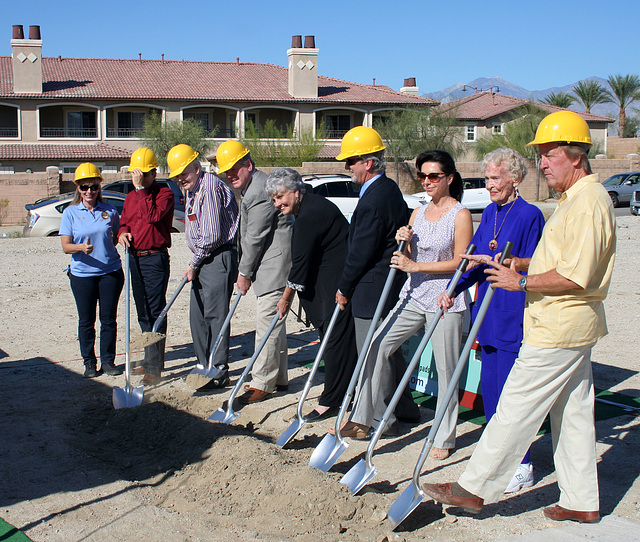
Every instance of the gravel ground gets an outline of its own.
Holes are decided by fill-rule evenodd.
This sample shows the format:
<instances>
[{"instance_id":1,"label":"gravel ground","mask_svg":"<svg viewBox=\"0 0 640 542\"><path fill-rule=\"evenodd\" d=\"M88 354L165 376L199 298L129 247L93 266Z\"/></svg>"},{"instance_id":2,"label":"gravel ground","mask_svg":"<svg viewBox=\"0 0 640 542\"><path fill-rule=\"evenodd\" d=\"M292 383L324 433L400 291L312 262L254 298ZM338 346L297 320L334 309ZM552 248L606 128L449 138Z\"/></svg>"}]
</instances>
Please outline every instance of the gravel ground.
<instances>
[{"instance_id":1,"label":"gravel ground","mask_svg":"<svg viewBox=\"0 0 640 542\"><path fill-rule=\"evenodd\" d=\"M0 238L0 377L2 383L0 433L0 515L36 541L124 540L209 541L291 540L302 541L418 540L469 541L510 539L558 526L544 519L541 509L558 501L549 435L541 435L533 446L536 486L487 507L476 517L425 500L393 534L384 520L387 509L408 483L434 411L422 407L422 424L406 429L399 439L380 441L373 460L380 474L356 497L339 481L366 449L366 443L353 441L329 474L308 467L309 456L333 421L308 424L284 450L274 442L295 417L296 404L309 370L300 364L314 360L317 334L290 316L288 323L291 391L243 408L231 426L205 421L229 395L230 389L207 394L190 390L184 381L194 362L188 323L188 294L183 292L169 314L167 369L161 384L145 391L143 405L134 409L113 410L112 386L123 386L125 378L103 376L94 380L83 379L76 334L77 320L74 302L64 271L70 258L62 253L58 238L8 238ZM640 218L628 216L618 218L619 244L613 283L606 305L610 334L596 345L593 355L596 386L639 398L640 394L639 364L629 329L637 329L639 317L637 275L640 257L636 247L640 234ZM602 513L640 522L639 439L637 416L619 410L618 415L597 422ZM427 461L422 480L441 481L455 479L462 471L482 431L478 425L460 421L457 450L446 462ZM250 294L242 300L232 321L231 368L236 378L253 352L255 298ZM182 236L175 234L172 252L172 278L168 289L176 289L189 255ZM124 303L120 300L118 362L124 359ZM315 405L320 392L321 375L312 389L306 411Z\"/></svg>"}]
</instances>

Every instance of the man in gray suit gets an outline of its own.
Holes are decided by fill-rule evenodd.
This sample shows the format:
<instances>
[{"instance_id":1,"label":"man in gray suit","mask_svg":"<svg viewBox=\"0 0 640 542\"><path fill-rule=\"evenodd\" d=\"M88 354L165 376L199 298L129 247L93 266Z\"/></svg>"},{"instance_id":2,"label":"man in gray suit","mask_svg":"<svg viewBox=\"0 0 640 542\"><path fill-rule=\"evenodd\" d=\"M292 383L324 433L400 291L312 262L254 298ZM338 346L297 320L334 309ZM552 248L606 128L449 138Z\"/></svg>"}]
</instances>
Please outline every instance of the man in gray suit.
<instances>
[{"instance_id":1,"label":"man in gray suit","mask_svg":"<svg viewBox=\"0 0 640 542\"><path fill-rule=\"evenodd\" d=\"M240 257L237 287L244 296L252 286L257 297L255 345L259 344L277 311L277 303L282 297L291 265L291 244L292 218L284 216L274 206L265 189L266 174L257 170L248 150L240 141L228 140L219 146L216 153L218 173L225 173L232 186L241 191L242 199L240 210ZM264 400L276 391L288 390L286 324L284 316L277 324L252 369L252 382L246 386L246 392L238 398L239 402L247 404Z\"/></svg>"}]
</instances>

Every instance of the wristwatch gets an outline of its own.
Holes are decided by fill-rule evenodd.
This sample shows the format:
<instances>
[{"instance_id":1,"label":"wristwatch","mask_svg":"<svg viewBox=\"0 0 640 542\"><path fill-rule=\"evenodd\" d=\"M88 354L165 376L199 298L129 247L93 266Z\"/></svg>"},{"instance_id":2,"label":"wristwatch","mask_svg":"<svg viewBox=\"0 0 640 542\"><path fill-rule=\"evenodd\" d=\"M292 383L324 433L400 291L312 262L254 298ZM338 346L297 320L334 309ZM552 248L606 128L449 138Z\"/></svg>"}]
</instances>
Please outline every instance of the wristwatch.
<instances>
[{"instance_id":1,"label":"wristwatch","mask_svg":"<svg viewBox=\"0 0 640 542\"><path fill-rule=\"evenodd\" d=\"M526 291L527 281L527 276L523 276L519 281L519 287L521 291Z\"/></svg>"}]
</instances>

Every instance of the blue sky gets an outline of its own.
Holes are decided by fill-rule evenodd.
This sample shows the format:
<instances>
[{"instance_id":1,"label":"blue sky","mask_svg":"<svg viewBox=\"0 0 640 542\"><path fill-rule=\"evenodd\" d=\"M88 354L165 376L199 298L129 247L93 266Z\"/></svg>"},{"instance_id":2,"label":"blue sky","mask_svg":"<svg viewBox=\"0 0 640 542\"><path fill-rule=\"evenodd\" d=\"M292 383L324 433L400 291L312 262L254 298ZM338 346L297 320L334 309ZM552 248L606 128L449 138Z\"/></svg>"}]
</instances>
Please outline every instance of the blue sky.
<instances>
[{"instance_id":1,"label":"blue sky","mask_svg":"<svg viewBox=\"0 0 640 542\"><path fill-rule=\"evenodd\" d=\"M469 0L443 2L424 0L369 1L321 0L317 2L249 1L134 1L112 0L104 2L35 0L28 2L0 0L3 22L0 55L10 55L11 24L20 24L41 26L44 56L115 58L155 58L199 60L264 62L285 66L292 35L314 35L319 52L319 74L370 85L373 79L398 91L406 77L416 77L422 94L481 77L500 76L531 91L570 84L593 75L606 78L610 74L640 73L640 52L637 47L640 4L637 0L529 2L495 0L487 3Z\"/></svg>"}]
</instances>

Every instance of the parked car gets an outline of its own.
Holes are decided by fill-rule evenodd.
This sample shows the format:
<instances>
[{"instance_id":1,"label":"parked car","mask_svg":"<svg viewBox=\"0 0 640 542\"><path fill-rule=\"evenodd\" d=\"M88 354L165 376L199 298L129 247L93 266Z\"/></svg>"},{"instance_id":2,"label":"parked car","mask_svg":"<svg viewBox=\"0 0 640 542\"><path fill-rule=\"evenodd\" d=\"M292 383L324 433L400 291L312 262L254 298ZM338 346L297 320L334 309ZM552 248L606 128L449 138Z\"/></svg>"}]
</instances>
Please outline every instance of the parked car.
<instances>
[{"instance_id":1,"label":"parked car","mask_svg":"<svg viewBox=\"0 0 640 542\"><path fill-rule=\"evenodd\" d=\"M63 211L72 202L75 192L71 192L55 196L41 199L31 204L24 205L27 210L27 223L23 229L23 235L36 237L47 236L58 236ZM122 193L102 191L102 196L104 201L112 205L117 209L119 214L121 214L126 196ZM185 212L175 209L172 227L172 232L184 232L185 228Z\"/></svg>"},{"instance_id":2,"label":"parked car","mask_svg":"<svg viewBox=\"0 0 640 542\"><path fill-rule=\"evenodd\" d=\"M174 201L175 199L174 208L177 210L184 212L185 208L185 201L183 192L176 182L170 179L156 179L156 182L163 186L168 186L174 194ZM103 186L103 191L107 191L123 193L125 195L134 190L134 187L132 181L118 181L107 184Z\"/></svg>"},{"instance_id":3,"label":"parked car","mask_svg":"<svg viewBox=\"0 0 640 542\"><path fill-rule=\"evenodd\" d=\"M630 211L632 215L636 215L636 216L640 214L640 187L638 187L638 188L633 194L632 198L630 202Z\"/></svg>"},{"instance_id":4,"label":"parked car","mask_svg":"<svg viewBox=\"0 0 640 542\"><path fill-rule=\"evenodd\" d=\"M630 203L634 192L640 189L640 172L632 172L628 173L622 173L614 175L605 180L602 184L607 190L611 198L614 207L619 207L621 203Z\"/></svg>"},{"instance_id":5,"label":"parked car","mask_svg":"<svg viewBox=\"0 0 640 542\"><path fill-rule=\"evenodd\" d=\"M463 178L463 195L461 203L466 208L473 212L481 212L491 203L490 194L485 185L485 177L473 177L471 178ZM423 198L426 201L430 201L430 196L428 196L427 192L421 192L413 195Z\"/></svg>"},{"instance_id":6,"label":"parked car","mask_svg":"<svg viewBox=\"0 0 640 542\"><path fill-rule=\"evenodd\" d=\"M314 193L324 196L338 207L349 222L358 202L360 188L359 184L352 182L351 176L344 174L318 174L316 175L306 175L302 176L302 180L313 189ZM415 195L402 195L408 207L412 210L426 202Z\"/></svg>"}]
</instances>

